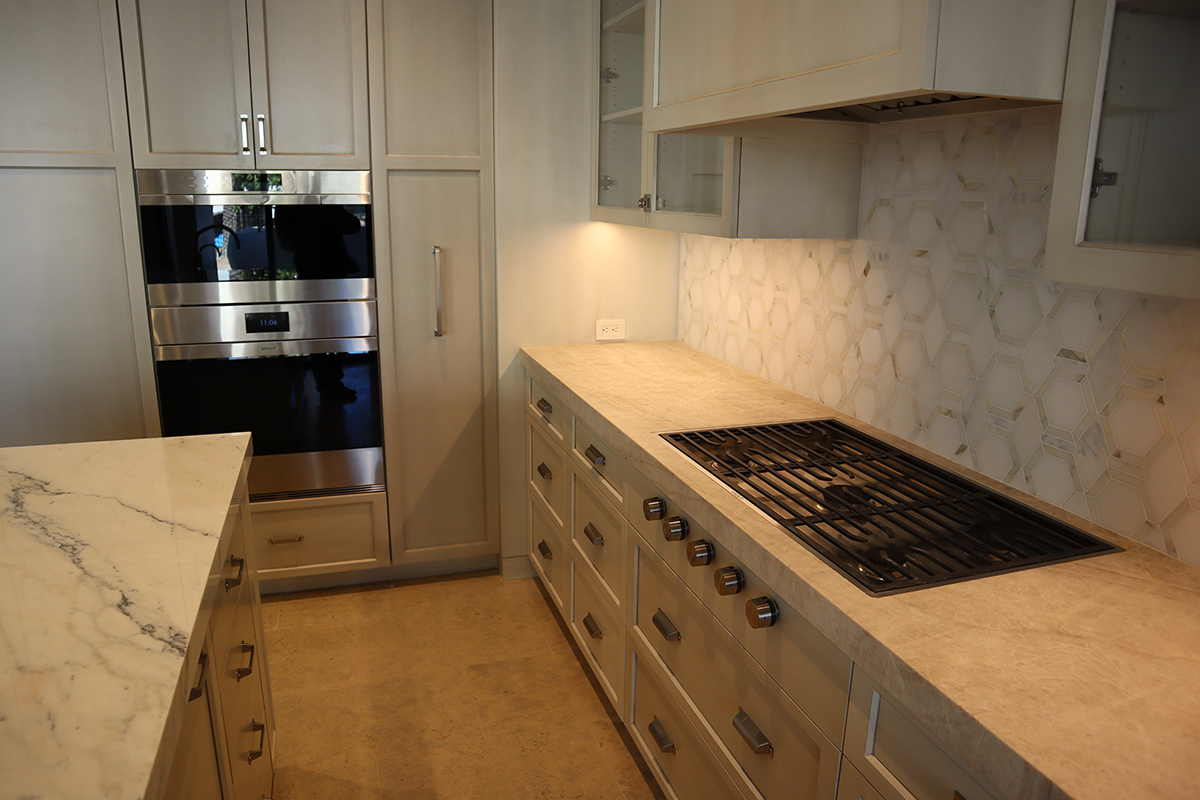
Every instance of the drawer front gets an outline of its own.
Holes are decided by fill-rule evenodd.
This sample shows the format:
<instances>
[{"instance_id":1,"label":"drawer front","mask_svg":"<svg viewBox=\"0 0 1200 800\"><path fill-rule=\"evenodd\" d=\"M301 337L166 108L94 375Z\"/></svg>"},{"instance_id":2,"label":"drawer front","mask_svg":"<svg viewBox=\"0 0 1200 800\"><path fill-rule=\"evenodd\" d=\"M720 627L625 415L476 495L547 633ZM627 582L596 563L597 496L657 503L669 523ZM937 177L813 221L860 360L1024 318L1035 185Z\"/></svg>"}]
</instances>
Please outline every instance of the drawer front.
<instances>
[{"instance_id":1,"label":"drawer front","mask_svg":"<svg viewBox=\"0 0 1200 800\"><path fill-rule=\"evenodd\" d=\"M623 708L624 627L619 613L612 606L581 573L578 564L574 574L574 605L571 625L578 641L587 652L598 669L600 681L616 708Z\"/></svg>"},{"instance_id":2,"label":"drawer front","mask_svg":"<svg viewBox=\"0 0 1200 800\"><path fill-rule=\"evenodd\" d=\"M699 526L670 500L638 473L634 473L634 484L638 491L630 494L641 505L639 498L658 498L666 501L665 519L677 516L688 524L687 536L677 541L668 541L664 535L661 520L646 520L639 507L633 526L651 533L643 538L690 590L814 722L831 741L841 741L845 723L846 703L850 682L851 661L797 611L778 597L767 585L730 554L714 536ZM746 614L747 600L766 596L776 604L779 614L775 625L760 629L750 628ZM720 595L715 581L717 570L734 568L742 579L742 589L733 594ZM713 551L711 563L693 567L688 558L689 546L702 539L709 543Z\"/></svg>"},{"instance_id":3,"label":"drawer front","mask_svg":"<svg viewBox=\"0 0 1200 800\"><path fill-rule=\"evenodd\" d=\"M623 518L608 501L603 499L589 481L578 475L574 483L574 508L572 535L577 550L592 565L603 582L612 602L620 608L624 596L626 560L626 524Z\"/></svg>"},{"instance_id":4,"label":"drawer front","mask_svg":"<svg viewBox=\"0 0 1200 800\"><path fill-rule=\"evenodd\" d=\"M749 668L745 651L735 643L654 555L638 548L638 603L635 626L651 643L756 789L766 800L834 800L840 751L776 686L766 684Z\"/></svg>"},{"instance_id":5,"label":"drawer front","mask_svg":"<svg viewBox=\"0 0 1200 800\"><path fill-rule=\"evenodd\" d=\"M542 426L552 441L561 449L567 450L570 414L565 405L560 402L557 397L548 392L536 379L530 378L527 411L534 421Z\"/></svg>"},{"instance_id":6,"label":"drawer front","mask_svg":"<svg viewBox=\"0 0 1200 800\"><path fill-rule=\"evenodd\" d=\"M390 563L387 518L386 492L371 492L336 497L291 499L250 504L260 579L384 566Z\"/></svg>"},{"instance_id":7,"label":"drawer front","mask_svg":"<svg viewBox=\"0 0 1200 800\"><path fill-rule=\"evenodd\" d=\"M968 800L999 800L999 796L984 788L978 779L945 750L891 698L880 690L876 682L859 668L854 673L845 744L845 755L886 800L942 800L959 796Z\"/></svg>"},{"instance_id":8,"label":"drawer front","mask_svg":"<svg viewBox=\"0 0 1200 800\"><path fill-rule=\"evenodd\" d=\"M225 526L227 530L232 526L229 549L220 566L213 608L209 623L214 643L225 642L232 634L236 611L250 591L250 563L247 559L247 544L237 506L230 506Z\"/></svg>"},{"instance_id":9,"label":"drawer front","mask_svg":"<svg viewBox=\"0 0 1200 800\"><path fill-rule=\"evenodd\" d=\"M627 463L614 449L580 421L576 418L575 427L573 453L576 464L580 466L580 472L593 480L602 493L617 507L623 507L629 471Z\"/></svg>"},{"instance_id":10,"label":"drawer front","mask_svg":"<svg viewBox=\"0 0 1200 800\"><path fill-rule=\"evenodd\" d=\"M539 426L530 420L528 424L529 430L529 448L530 460L528 472L528 479L533 490L538 493L554 513L558 525L561 529L565 520L569 518L569 488L570 479L565 454L553 445Z\"/></svg>"},{"instance_id":11,"label":"drawer front","mask_svg":"<svg viewBox=\"0 0 1200 800\"><path fill-rule=\"evenodd\" d=\"M531 544L530 557L548 592L561 612L567 617L570 609L571 573L571 555L557 531L557 526L539 498L531 496L528 509L531 527Z\"/></svg>"},{"instance_id":12,"label":"drawer front","mask_svg":"<svg viewBox=\"0 0 1200 800\"><path fill-rule=\"evenodd\" d=\"M849 760L842 758L838 784L837 800L886 800L883 796L872 786L852 764Z\"/></svg>"},{"instance_id":13,"label":"drawer front","mask_svg":"<svg viewBox=\"0 0 1200 800\"><path fill-rule=\"evenodd\" d=\"M742 796L678 704L669 694L649 663L650 657L633 648L633 699L630 716L630 731L644 753L666 780L668 792L680 800L739 800Z\"/></svg>"}]
</instances>

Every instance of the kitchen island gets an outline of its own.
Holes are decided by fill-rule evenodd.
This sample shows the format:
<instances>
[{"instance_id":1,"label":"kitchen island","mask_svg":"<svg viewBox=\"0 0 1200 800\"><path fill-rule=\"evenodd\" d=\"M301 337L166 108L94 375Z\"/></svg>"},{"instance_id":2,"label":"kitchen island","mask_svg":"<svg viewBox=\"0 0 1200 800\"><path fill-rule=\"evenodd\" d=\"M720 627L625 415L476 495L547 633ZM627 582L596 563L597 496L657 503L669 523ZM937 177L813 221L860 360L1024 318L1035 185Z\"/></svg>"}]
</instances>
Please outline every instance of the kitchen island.
<instances>
[{"instance_id":1,"label":"kitchen island","mask_svg":"<svg viewBox=\"0 0 1200 800\"><path fill-rule=\"evenodd\" d=\"M1200 571L738 368L676 342L524 348L521 358L530 378L566 404L579 424L593 431L795 609L899 703L956 758L1010 800L1199 797L1200 707ZM883 597L869 597L658 436L658 432L833 417L928 461L1123 547L1123 552Z\"/></svg>"},{"instance_id":2,"label":"kitchen island","mask_svg":"<svg viewBox=\"0 0 1200 800\"><path fill-rule=\"evenodd\" d=\"M0 798L157 798L171 765L191 686L197 680L195 663L217 594L220 569L230 544L228 532L250 462L250 435L240 434L69 444L0 449L0 753Z\"/></svg>"}]
</instances>

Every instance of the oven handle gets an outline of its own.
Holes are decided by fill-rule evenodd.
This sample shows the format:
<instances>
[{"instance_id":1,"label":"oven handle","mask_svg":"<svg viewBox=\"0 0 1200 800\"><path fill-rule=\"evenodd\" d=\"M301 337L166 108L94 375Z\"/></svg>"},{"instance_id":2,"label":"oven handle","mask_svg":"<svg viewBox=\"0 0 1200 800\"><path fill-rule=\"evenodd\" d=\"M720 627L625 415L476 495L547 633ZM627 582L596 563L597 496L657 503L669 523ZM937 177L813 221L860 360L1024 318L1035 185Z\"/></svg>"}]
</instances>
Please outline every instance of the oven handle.
<instances>
[{"instance_id":1,"label":"oven handle","mask_svg":"<svg viewBox=\"0 0 1200 800\"><path fill-rule=\"evenodd\" d=\"M215 359L239 359L302 355L371 352L378 352L378 337L356 337L349 338L306 340L280 340L214 343L187 345L157 345L154 349L155 361L169 361Z\"/></svg>"}]
</instances>

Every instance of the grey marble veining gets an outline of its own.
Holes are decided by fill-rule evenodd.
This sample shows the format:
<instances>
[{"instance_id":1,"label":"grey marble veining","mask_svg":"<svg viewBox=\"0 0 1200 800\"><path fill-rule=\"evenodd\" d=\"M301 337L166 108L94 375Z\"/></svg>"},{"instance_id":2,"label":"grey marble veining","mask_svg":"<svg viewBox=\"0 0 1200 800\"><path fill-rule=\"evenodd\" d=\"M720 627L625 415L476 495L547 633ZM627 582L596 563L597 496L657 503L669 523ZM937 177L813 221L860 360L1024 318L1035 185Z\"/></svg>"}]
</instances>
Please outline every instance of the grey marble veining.
<instances>
[{"instance_id":1,"label":"grey marble veining","mask_svg":"<svg viewBox=\"0 0 1200 800\"><path fill-rule=\"evenodd\" d=\"M44 800L144 797L152 779L161 779L160 740L178 725L187 684L184 666L196 621L205 621L212 598L205 590L219 556L220 539L237 481L249 459L249 434L86 443L0 449L0 797Z\"/></svg>"},{"instance_id":2,"label":"grey marble veining","mask_svg":"<svg viewBox=\"0 0 1200 800\"><path fill-rule=\"evenodd\" d=\"M984 780L1014 800L1199 797L1200 709L1200 571L944 458L679 342L524 348L524 367L636 467L672 497L723 546L760 576L911 711ZM867 596L656 435L663 431L818 417L837 417L895 445L1125 547L1126 552L880 598Z\"/></svg>"}]
</instances>

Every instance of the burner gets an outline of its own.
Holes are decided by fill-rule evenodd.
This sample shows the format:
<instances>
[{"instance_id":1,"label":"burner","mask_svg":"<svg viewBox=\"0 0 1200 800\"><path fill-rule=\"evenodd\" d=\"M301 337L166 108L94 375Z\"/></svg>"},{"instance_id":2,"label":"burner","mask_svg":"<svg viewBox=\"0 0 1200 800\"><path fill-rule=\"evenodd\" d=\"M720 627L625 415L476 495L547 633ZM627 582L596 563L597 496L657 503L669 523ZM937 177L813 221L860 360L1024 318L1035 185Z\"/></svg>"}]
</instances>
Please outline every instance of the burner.
<instances>
[{"instance_id":1,"label":"burner","mask_svg":"<svg viewBox=\"0 0 1200 800\"><path fill-rule=\"evenodd\" d=\"M807 547L871 594L887 594L1121 550L1114 546L920 460L832 419L669 434L662 436L782 527Z\"/></svg>"}]
</instances>

